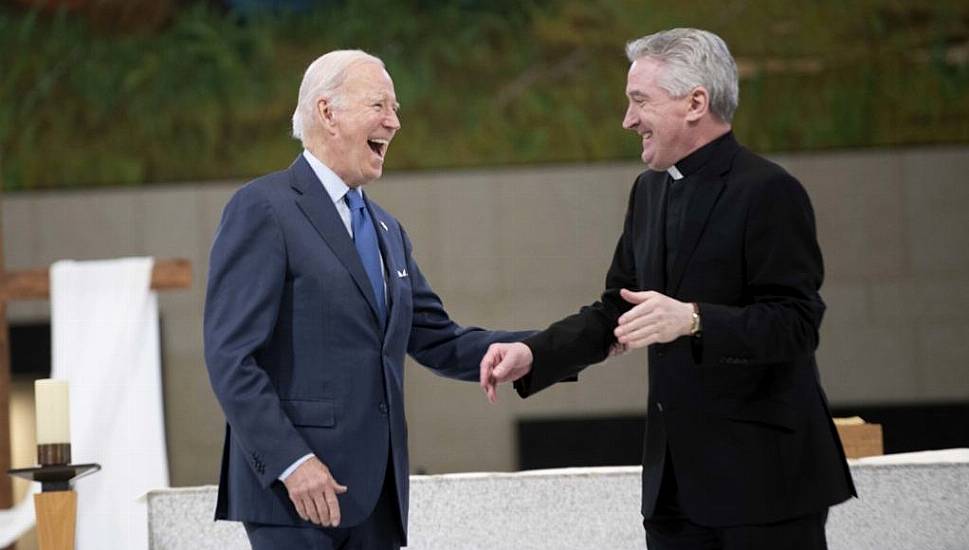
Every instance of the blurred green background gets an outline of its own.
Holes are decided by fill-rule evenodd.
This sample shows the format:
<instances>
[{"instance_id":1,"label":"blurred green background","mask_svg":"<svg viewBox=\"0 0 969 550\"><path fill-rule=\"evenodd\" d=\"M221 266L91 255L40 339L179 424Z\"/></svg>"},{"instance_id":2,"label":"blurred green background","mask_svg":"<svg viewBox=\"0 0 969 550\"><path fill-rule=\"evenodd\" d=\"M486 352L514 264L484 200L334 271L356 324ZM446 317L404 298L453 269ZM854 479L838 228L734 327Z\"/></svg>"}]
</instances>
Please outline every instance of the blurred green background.
<instances>
[{"instance_id":1,"label":"blurred green background","mask_svg":"<svg viewBox=\"0 0 969 550\"><path fill-rule=\"evenodd\" d=\"M742 142L762 152L969 142L969 3L964 0L741 1L679 2L616 0L427 0L291 1L277 1L193 2L173 0L8 0L0 5L0 173L4 190L116 185L247 177L286 167L301 148L288 134L302 70L321 53L336 48L362 48L383 58L396 82L404 126L389 154L388 169L427 169L529 163L582 162L638 158L639 141L619 126L625 106L626 40L673 26L698 26L719 33L729 43L741 69L741 100L734 126Z\"/></svg>"}]
</instances>

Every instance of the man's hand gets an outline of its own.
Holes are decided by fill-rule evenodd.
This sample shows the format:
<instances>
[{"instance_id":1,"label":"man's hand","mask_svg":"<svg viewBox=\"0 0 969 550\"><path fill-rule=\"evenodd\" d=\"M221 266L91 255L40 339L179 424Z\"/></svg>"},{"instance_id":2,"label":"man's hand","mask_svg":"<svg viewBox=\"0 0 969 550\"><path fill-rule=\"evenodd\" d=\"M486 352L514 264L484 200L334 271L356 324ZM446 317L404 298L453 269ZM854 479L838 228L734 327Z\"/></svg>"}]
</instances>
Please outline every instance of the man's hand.
<instances>
[{"instance_id":1,"label":"man's hand","mask_svg":"<svg viewBox=\"0 0 969 550\"><path fill-rule=\"evenodd\" d=\"M529 373L531 369L533 358L531 350L527 345L520 343L496 343L491 345L480 363L480 385L491 403L495 403L497 399L496 388L497 384L515 381Z\"/></svg>"},{"instance_id":2,"label":"man's hand","mask_svg":"<svg viewBox=\"0 0 969 550\"><path fill-rule=\"evenodd\" d=\"M693 320L693 304L681 302L657 292L653 291L633 292L622 288L621 297L635 306L618 318L619 323L614 333L619 343L633 349L645 347L655 343L668 343L682 336L690 334Z\"/></svg>"},{"instance_id":3,"label":"man's hand","mask_svg":"<svg viewBox=\"0 0 969 550\"><path fill-rule=\"evenodd\" d=\"M629 350L628 346L625 345L618 342L613 342L610 346L608 354L608 357L614 357L621 356L628 352Z\"/></svg>"},{"instance_id":4,"label":"man's hand","mask_svg":"<svg viewBox=\"0 0 969 550\"><path fill-rule=\"evenodd\" d=\"M346 493L348 489L337 482L332 476L327 466L314 456L302 464L284 480L289 496L301 518L323 527L338 527L341 519L339 506L336 495Z\"/></svg>"}]
</instances>

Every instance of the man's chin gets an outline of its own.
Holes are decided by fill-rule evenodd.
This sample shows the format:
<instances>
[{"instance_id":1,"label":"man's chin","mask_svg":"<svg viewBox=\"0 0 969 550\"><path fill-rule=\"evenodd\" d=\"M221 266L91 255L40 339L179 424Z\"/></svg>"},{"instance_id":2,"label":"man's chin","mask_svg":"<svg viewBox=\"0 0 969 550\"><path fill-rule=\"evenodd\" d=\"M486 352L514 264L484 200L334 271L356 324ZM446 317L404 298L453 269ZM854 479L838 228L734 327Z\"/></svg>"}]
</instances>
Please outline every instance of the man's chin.
<instances>
[{"instance_id":1,"label":"man's chin","mask_svg":"<svg viewBox=\"0 0 969 550\"><path fill-rule=\"evenodd\" d=\"M361 181L360 185L366 185L375 181L379 179L382 174L382 170L371 170L366 173L361 174Z\"/></svg>"},{"instance_id":2,"label":"man's chin","mask_svg":"<svg viewBox=\"0 0 969 550\"><path fill-rule=\"evenodd\" d=\"M658 171L662 171L662 169L658 167L656 162L654 158L649 156L645 152L641 157L641 159L646 166L648 168L652 170Z\"/></svg>"},{"instance_id":3,"label":"man's chin","mask_svg":"<svg viewBox=\"0 0 969 550\"><path fill-rule=\"evenodd\" d=\"M647 156L645 151L641 157L641 158L644 163L648 169L659 172L668 170L671 164L667 164L663 161L659 161L653 156Z\"/></svg>"},{"instance_id":4,"label":"man's chin","mask_svg":"<svg viewBox=\"0 0 969 550\"><path fill-rule=\"evenodd\" d=\"M656 158L655 151L644 149L641 154L641 160L647 167L652 169L655 164Z\"/></svg>"}]
</instances>

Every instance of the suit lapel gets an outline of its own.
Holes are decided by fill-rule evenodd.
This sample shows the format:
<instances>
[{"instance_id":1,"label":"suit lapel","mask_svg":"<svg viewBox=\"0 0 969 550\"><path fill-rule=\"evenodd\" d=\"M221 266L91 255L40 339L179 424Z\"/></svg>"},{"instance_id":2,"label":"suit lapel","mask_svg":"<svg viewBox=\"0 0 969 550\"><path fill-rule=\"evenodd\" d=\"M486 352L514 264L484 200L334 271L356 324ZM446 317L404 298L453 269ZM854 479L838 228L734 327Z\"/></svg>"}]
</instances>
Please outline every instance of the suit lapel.
<instances>
[{"instance_id":1,"label":"suit lapel","mask_svg":"<svg viewBox=\"0 0 969 550\"><path fill-rule=\"evenodd\" d=\"M383 328L383 322L379 317L374 294L359 256L346 228L329 196L305 159L301 155L291 167L291 186L298 194L296 201L298 207L348 271L358 288L364 296L379 327Z\"/></svg>"},{"instance_id":2,"label":"suit lapel","mask_svg":"<svg viewBox=\"0 0 969 550\"><path fill-rule=\"evenodd\" d=\"M411 276L406 270L406 259L403 252L403 242L396 237L401 233L395 231L395 226L389 218L387 214L368 200L368 204L377 234L386 270L387 292L388 297L386 326L384 336L385 345L392 338L398 324L406 313L400 309L402 287L401 278ZM396 371L391 370L398 383L402 383Z\"/></svg>"},{"instance_id":3,"label":"suit lapel","mask_svg":"<svg viewBox=\"0 0 969 550\"><path fill-rule=\"evenodd\" d=\"M373 205L367 197L366 201L377 235L385 270L385 274L387 301L387 317L386 321L387 331L389 333L390 324L393 319L400 289L399 274L402 268L398 264L394 242L388 235L390 226L385 220L385 214Z\"/></svg>"},{"instance_id":4,"label":"suit lapel","mask_svg":"<svg viewBox=\"0 0 969 550\"><path fill-rule=\"evenodd\" d=\"M711 213L725 186L723 175L729 171L734 156L739 146L732 136L719 145L707 165L700 170L697 183L685 213L678 252L674 262L667 289L670 296L676 296L687 265L699 242Z\"/></svg>"}]
</instances>

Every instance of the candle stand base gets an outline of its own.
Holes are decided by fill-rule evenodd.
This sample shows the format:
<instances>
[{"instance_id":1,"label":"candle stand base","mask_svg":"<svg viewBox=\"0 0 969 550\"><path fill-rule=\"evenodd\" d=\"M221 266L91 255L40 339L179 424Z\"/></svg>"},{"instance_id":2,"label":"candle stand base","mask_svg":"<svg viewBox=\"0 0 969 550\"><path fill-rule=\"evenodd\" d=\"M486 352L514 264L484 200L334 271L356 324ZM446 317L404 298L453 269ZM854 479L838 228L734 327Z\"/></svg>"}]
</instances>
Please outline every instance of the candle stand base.
<instances>
[{"instance_id":1,"label":"candle stand base","mask_svg":"<svg viewBox=\"0 0 969 550\"><path fill-rule=\"evenodd\" d=\"M77 493L72 490L62 490L34 494L35 509L37 524L37 537L39 550L73 550L75 546L75 533L77 498Z\"/></svg>"},{"instance_id":2,"label":"candle stand base","mask_svg":"<svg viewBox=\"0 0 969 550\"><path fill-rule=\"evenodd\" d=\"M34 495L39 550L74 550L76 522L77 494L71 488L72 481L100 470L100 464L62 464L8 470L11 475L42 483L42 492Z\"/></svg>"}]
</instances>

